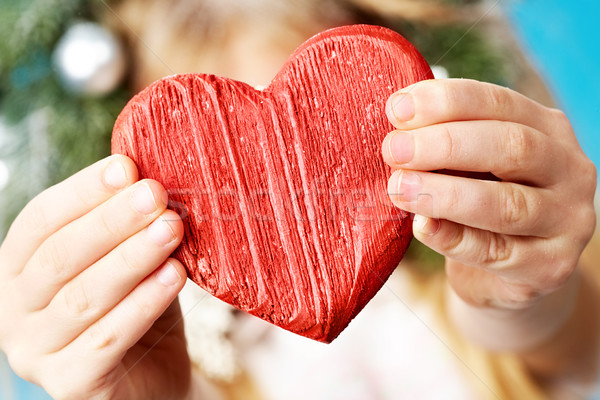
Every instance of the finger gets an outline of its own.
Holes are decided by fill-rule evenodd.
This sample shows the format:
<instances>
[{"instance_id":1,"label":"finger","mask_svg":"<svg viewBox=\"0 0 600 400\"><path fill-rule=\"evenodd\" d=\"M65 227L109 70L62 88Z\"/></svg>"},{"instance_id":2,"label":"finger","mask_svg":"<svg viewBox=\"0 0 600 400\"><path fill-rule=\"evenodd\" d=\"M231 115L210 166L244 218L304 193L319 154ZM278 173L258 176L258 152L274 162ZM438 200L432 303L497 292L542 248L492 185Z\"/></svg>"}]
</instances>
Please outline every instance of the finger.
<instances>
[{"instance_id":1,"label":"finger","mask_svg":"<svg viewBox=\"0 0 600 400\"><path fill-rule=\"evenodd\" d=\"M382 144L383 158L390 166L416 170L440 170L444 169L475 172L490 172L500 179L543 186L549 186L562 179L568 157L563 147L540 132L527 126L509 122L501 123L497 121L467 121L443 123L409 131L394 131L387 135Z\"/></svg>"},{"instance_id":2,"label":"finger","mask_svg":"<svg viewBox=\"0 0 600 400\"><path fill-rule=\"evenodd\" d=\"M122 155L113 155L97 162L82 170L65 180L45 190L28 203L12 224L0 249L0 257L3 261L2 271L13 276L19 274L27 261L44 240L64 226L90 211L124 188L130 185L138 179L137 168L131 159Z\"/></svg>"},{"instance_id":3,"label":"finger","mask_svg":"<svg viewBox=\"0 0 600 400\"><path fill-rule=\"evenodd\" d=\"M432 249L448 258L447 267L458 263L470 268L453 269L452 273L459 276L450 276L450 280L463 282L453 286L466 299L470 299L472 303L483 305L487 300L503 301L504 306L522 306L544 294L551 292L564 285L571 275L575 267L557 258L557 241L528 237L504 235L469 227L446 220L441 220L415 215L413 222L414 237ZM477 284L470 285L466 282L472 282ZM539 266L531 269L532 265ZM482 287L489 288L482 291Z\"/></svg>"},{"instance_id":4,"label":"finger","mask_svg":"<svg viewBox=\"0 0 600 400\"><path fill-rule=\"evenodd\" d=\"M542 239L499 234L455 223L451 221L426 217L416 214L413 223L413 232L416 239L437 252L451 259L470 266L491 271L500 275L504 275L508 278L516 278L521 274L524 267L534 260L540 260L540 252L546 248L541 244Z\"/></svg>"},{"instance_id":5,"label":"finger","mask_svg":"<svg viewBox=\"0 0 600 400\"><path fill-rule=\"evenodd\" d=\"M167 207L167 192L158 182L151 180L143 180L116 195L88 213L59 230L40 245L26 265L18 280L28 287L35 295L28 298L26 307L31 310L37 310L46 306L62 286L112 250L119 244L152 222Z\"/></svg>"},{"instance_id":6,"label":"finger","mask_svg":"<svg viewBox=\"0 0 600 400\"><path fill-rule=\"evenodd\" d=\"M413 222L413 235L421 242L442 255L465 264L482 268L489 268L500 269L504 266L514 264L516 260L515 249L515 237L504 235L469 227L446 220L426 217L416 213Z\"/></svg>"},{"instance_id":7,"label":"finger","mask_svg":"<svg viewBox=\"0 0 600 400\"><path fill-rule=\"evenodd\" d=\"M95 365L96 370L111 370L118 364L128 350L140 340L175 299L185 284L186 278L186 273L182 264L177 260L170 258L156 271L142 282L125 298L121 302L61 351L63 357L71 358L85 353L89 360L96 360ZM155 342L148 344L149 349L153 346L158 345L159 337Z\"/></svg>"},{"instance_id":8,"label":"finger","mask_svg":"<svg viewBox=\"0 0 600 400\"><path fill-rule=\"evenodd\" d=\"M460 224L504 234L548 237L561 229L558 218L553 211L553 199L549 191L511 183L480 180L434 173L405 170L398 170L392 174L388 182L388 191L391 201L398 207L406 211L430 217L450 220Z\"/></svg>"},{"instance_id":9,"label":"finger","mask_svg":"<svg viewBox=\"0 0 600 400\"><path fill-rule=\"evenodd\" d=\"M40 326L54 326L56 333L53 339L49 338L44 344L50 353L63 347L114 307L159 266L163 263L179 244L183 235L183 223L175 211L167 210L150 225L121 244L62 288L44 311Z\"/></svg>"},{"instance_id":10,"label":"finger","mask_svg":"<svg viewBox=\"0 0 600 400\"><path fill-rule=\"evenodd\" d=\"M398 129L413 129L444 122L474 120L489 120L510 121L531 127L545 133L552 133L557 131L557 126L564 127L564 117L534 101L512 90L496 85L472 80L456 79L445 79L423 81L403 89L391 96L386 103L386 113L391 123Z\"/></svg>"}]
</instances>

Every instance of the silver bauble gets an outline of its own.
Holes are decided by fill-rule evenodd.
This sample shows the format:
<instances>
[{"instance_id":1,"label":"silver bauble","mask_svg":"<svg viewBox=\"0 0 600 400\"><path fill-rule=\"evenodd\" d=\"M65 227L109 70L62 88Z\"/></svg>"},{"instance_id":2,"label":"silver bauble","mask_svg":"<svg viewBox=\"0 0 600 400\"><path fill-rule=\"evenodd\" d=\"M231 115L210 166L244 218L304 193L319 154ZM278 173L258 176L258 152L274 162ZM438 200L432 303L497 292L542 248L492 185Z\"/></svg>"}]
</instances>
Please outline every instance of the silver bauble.
<instances>
[{"instance_id":1,"label":"silver bauble","mask_svg":"<svg viewBox=\"0 0 600 400\"><path fill-rule=\"evenodd\" d=\"M122 81L126 67L124 51L120 43L113 34L98 24L89 22L82 22L71 26L59 41L54 51L53 62L62 83L67 90L77 94L96 96L107 94L114 90Z\"/></svg>"}]
</instances>

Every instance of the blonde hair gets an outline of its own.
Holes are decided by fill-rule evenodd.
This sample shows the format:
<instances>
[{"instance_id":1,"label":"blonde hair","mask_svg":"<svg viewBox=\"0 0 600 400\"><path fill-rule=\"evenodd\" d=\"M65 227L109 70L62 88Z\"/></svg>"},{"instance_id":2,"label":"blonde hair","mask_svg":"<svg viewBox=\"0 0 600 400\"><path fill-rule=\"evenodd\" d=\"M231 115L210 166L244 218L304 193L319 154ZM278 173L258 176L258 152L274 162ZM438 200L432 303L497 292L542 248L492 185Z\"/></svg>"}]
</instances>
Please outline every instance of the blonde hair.
<instances>
[{"instance_id":1,"label":"blonde hair","mask_svg":"<svg viewBox=\"0 0 600 400\"><path fill-rule=\"evenodd\" d=\"M133 86L139 88L165 75L197 71L210 72L216 62L226 63L221 50L230 44L232 37L242 32L267 37L270 44L290 53L311 35L323 29L339 24L381 21L398 18L430 24L452 21L457 22L474 21L476 14L473 7L454 8L439 1L425 0L296 0L292 1L272 0L238 1L186 0L171 1L155 0L127 0L119 3L116 9L119 19L109 18L111 23L127 38L131 51L135 74L132 78ZM411 268L415 292L424 301L433 302L445 329L445 335L453 350L464 363L464 372L484 399L540 399L548 397L530 375L519 358L511 354L494 354L471 344L461 336L447 319L444 292L446 283L442 267L430 274L416 268ZM509 48L515 55L514 79L518 89L546 104L551 104L552 100L545 86L514 44ZM232 385L218 384L231 398L259 398L258 393L246 375L242 374ZM493 29L500 29L498 21L489 21Z\"/></svg>"}]
</instances>

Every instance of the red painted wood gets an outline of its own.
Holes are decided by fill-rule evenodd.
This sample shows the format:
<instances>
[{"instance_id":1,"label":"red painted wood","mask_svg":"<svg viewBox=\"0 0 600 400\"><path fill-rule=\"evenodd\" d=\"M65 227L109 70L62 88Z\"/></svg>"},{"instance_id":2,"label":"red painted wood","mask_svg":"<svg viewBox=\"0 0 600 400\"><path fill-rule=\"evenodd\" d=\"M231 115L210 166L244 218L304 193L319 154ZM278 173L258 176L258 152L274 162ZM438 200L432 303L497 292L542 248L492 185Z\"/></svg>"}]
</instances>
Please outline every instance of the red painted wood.
<instances>
[{"instance_id":1,"label":"red painted wood","mask_svg":"<svg viewBox=\"0 0 600 400\"><path fill-rule=\"evenodd\" d=\"M210 75L196 74L174 76L158 81L133 98L120 115L113 131L112 151L133 157L143 178L155 178L169 190L171 207L183 216L186 237L174 254L187 267L191 279L220 299L292 332L323 342L331 342L379 290L400 261L412 237L410 216L392 207L385 192L389 169L381 159L380 146L385 134L392 129L384 114L384 104L389 94L418 80L433 78L428 65L411 44L397 34L381 27L349 26L329 30L310 39L293 54L266 90L258 91L244 83Z\"/></svg>"}]
</instances>

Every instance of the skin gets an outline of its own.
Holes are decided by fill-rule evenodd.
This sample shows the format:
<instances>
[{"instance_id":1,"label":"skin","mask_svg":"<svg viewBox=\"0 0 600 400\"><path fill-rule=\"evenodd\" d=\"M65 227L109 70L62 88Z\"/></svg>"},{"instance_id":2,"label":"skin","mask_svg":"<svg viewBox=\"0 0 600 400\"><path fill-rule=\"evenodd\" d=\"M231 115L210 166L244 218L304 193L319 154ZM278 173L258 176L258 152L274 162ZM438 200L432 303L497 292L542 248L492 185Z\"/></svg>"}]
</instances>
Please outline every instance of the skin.
<instances>
[{"instance_id":1,"label":"skin","mask_svg":"<svg viewBox=\"0 0 600 400\"><path fill-rule=\"evenodd\" d=\"M394 170L389 180L388 191L395 206L417 214L412 227L416 238L446 257L449 314L460 331L471 340L491 350L506 350L518 353L536 376L544 380L571 378L594 379L597 366L597 335L582 335L587 331L598 332L598 321L597 291L578 267L581 254L594 233L596 218L593 202L596 185L596 169L580 148L570 123L561 111L545 107L509 89L477 81L452 79L420 82L391 96L386 106L386 115L397 130L388 134L382 145L383 158ZM435 172L447 169L453 173Z\"/></svg>"},{"instance_id":2,"label":"skin","mask_svg":"<svg viewBox=\"0 0 600 400\"><path fill-rule=\"evenodd\" d=\"M416 238L446 256L449 282L455 297L453 313L456 322L468 337L478 328L477 317L492 324L502 318L510 333L524 328L518 313L528 312L546 322L553 311L564 316L551 332L535 332L539 341L547 340L569 320L577 306L538 307L556 294L576 296L579 286L571 286L580 254L593 232L595 218L592 202L596 179L594 167L581 151L564 113L546 108L514 92L488 84L465 80L426 81L404 90L404 100L393 94L385 110L397 130L389 134L383 142L383 157L395 170L388 185L391 198L398 207L420 214L413 224ZM42 386L56 399L85 398L168 399L200 396L196 381L191 379L190 361L186 351L179 305L175 300L186 279L182 264L169 256L183 237L183 225L176 213L166 209L167 193L157 181L138 181L137 169L130 159L117 155L106 158L41 193L28 204L14 222L0 250L0 346L19 375ZM430 172L443 169L494 173L500 183ZM492 345L505 342L505 337L483 325ZM412 148L413 152L396 149L397 138L405 138L402 148ZM400 177L414 185L408 188L399 188ZM144 198L140 187L154 194Z\"/></svg>"},{"instance_id":3,"label":"skin","mask_svg":"<svg viewBox=\"0 0 600 400\"><path fill-rule=\"evenodd\" d=\"M397 129L389 134L383 142L383 157L390 166L397 169L389 179L388 191L394 204L403 209L420 215L414 222L414 232L419 240L447 257L447 268L450 284L462 299L473 305L512 309L522 309L565 285L576 269L580 255L593 234L596 220L593 202L596 180L595 167L582 151L567 119L562 112L547 108L513 91L494 85L468 80L440 80L419 83L391 97L386 110L390 120ZM431 172L441 169L476 172L490 172L501 181L493 181ZM402 122L400 117L411 117Z\"/></svg>"},{"instance_id":4,"label":"skin","mask_svg":"<svg viewBox=\"0 0 600 400\"><path fill-rule=\"evenodd\" d=\"M167 192L157 181L145 180L138 182L137 168L128 157L116 155L100 161L41 193L26 206L13 223L0 249L0 344L17 374L43 387L56 399L96 398L149 399L179 398L185 394L190 381L190 362L187 353L179 305L174 300L185 283L186 273L180 262L168 257L182 239L183 225L176 212L166 210Z\"/></svg>"}]
</instances>

